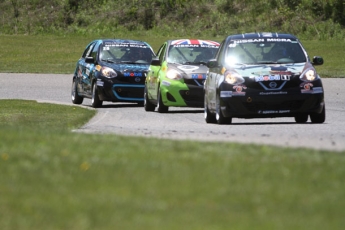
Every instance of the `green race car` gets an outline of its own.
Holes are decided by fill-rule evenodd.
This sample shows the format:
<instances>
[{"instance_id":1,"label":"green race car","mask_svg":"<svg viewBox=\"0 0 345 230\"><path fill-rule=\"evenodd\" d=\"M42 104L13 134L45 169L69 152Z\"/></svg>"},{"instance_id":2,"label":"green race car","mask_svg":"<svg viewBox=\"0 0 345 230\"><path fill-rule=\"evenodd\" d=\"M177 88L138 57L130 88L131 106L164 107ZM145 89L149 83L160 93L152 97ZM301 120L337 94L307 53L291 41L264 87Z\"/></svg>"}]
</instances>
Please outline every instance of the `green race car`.
<instances>
[{"instance_id":1,"label":"green race car","mask_svg":"<svg viewBox=\"0 0 345 230\"><path fill-rule=\"evenodd\" d=\"M144 96L144 106L146 111L154 111L156 107L159 113L168 112L169 106L182 107L198 107L202 108L204 105L204 96L203 87L208 69L206 65L209 60L214 58L219 46L218 42L208 40L186 39L168 40L161 46L157 54L157 57L152 60L145 83Z\"/></svg>"}]
</instances>

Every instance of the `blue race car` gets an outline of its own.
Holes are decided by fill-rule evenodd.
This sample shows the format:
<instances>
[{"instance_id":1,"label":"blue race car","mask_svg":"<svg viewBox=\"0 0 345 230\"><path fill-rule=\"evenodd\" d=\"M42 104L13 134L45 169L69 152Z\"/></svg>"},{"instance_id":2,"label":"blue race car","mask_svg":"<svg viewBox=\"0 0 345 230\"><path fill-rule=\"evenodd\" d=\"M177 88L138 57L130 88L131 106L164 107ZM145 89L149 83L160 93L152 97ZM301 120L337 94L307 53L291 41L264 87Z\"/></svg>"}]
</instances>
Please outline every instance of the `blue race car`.
<instances>
[{"instance_id":1,"label":"blue race car","mask_svg":"<svg viewBox=\"0 0 345 230\"><path fill-rule=\"evenodd\" d=\"M90 98L92 107L102 107L103 101L120 102L134 102L139 104L143 104L144 89L146 76L152 59L155 55L150 45L143 41L116 39L104 39L100 40L95 40L88 44L81 57L77 63L73 78L71 94L73 104L81 104L84 98Z\"/></svg>"}]
</instances>

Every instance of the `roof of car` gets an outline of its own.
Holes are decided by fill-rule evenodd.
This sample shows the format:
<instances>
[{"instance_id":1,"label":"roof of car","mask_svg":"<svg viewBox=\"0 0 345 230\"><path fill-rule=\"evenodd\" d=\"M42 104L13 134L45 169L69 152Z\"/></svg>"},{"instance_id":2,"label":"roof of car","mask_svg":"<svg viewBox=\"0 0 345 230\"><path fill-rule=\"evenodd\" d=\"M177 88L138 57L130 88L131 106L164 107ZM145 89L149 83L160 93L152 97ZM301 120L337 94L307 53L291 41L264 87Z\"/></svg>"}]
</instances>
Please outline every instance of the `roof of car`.
<instances>
[{"instance_id":1,"label":"roof of car","mask_svg":"<svg viewBox=\"0 0 345 230\"><path fill-rule=\"evenodd\" d=\"M230 35L226 38L231 40L242 39L247 39L264 38L277 38L294 39L294 40L298 39L294 36L290 34L279 33L265 32L257 32L253 33L249 33Z\"/></svg>"}]
</instances>

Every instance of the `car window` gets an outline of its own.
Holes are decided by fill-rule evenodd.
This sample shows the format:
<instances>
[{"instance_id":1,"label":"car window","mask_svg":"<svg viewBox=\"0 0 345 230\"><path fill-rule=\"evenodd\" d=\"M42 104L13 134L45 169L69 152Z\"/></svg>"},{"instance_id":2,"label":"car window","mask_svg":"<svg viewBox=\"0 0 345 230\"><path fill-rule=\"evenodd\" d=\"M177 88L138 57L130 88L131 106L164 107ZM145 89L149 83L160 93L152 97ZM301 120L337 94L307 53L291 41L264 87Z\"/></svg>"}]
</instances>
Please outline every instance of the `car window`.
<instances>
[{"instance_id":1,"label":"car window","mask_svg":"<svg viewBox=\"0 0 345 230\"><path fill-rule=\"evenodd\" d=\"M162 63L164 59L165 55L166 48L165 50L166 46L166 44L163 44L159 49L157 53L157 55L159 58L161 62Z\"/></svg>"},{"instance_id":2,"label":"car window","mask_svg":"<svg viewBox=\"0 0 345 230\"><path fill-rule=\"evenodd\" d=\"M100 43L95 43L95 44L90 55L90 56L94 58L94 60L98 60L97 59L98 50Z\"/></svg>"},{"instance_id":3,"label":"car window","mask_svg":"<svg viewBox=\"0 0 345 230\"><path fill-rule=\"evenodd\" d=\"M89 56L95 44L95 42L93 42L89 44L85 50L82 56L84 58Z\"/></svg>"},{"instance_id":4,"label":"car window","mask_svg":"<svg viewBox=\"0 0 345 230\"><path fill-rule=\"evenodd\" d=\"M268 63L289 63L289 62L293 63L306 62L306 56L300 44L296 41L283 42L279 41L275 42L267 42L266 40L262 42L251 42L238 40L236 41L232 41L228 46L226 57L227 61L228 62L236 64L245 64Z\"/></svg>"},{"instance_id":5,"label":"car window","mask_svg":"<svg viewBox=\"0 0 345 230\"><path fill-rule=\"evenodd\" d=\"M198 45L192 44L194 45L171 45L169 48L168 57L167 59L169 63L190 64L207 63L210 59L214 58L218 49L218 46L214 45L215 46L210 45L208 46L202 45Z\"/></svg>"},{"instance_id":6,"label":"car window","mask_svg":"<svg viewBox=\"0 0 345 230\"><path fill-rule=\"evenodd\" d=\"M100 60L103 61L113 63L127 63L146 64L150 63L154 54L150 47L143 43L113 42L109 42L102 45L100 49Z\"/></svg>"}]
</instances>

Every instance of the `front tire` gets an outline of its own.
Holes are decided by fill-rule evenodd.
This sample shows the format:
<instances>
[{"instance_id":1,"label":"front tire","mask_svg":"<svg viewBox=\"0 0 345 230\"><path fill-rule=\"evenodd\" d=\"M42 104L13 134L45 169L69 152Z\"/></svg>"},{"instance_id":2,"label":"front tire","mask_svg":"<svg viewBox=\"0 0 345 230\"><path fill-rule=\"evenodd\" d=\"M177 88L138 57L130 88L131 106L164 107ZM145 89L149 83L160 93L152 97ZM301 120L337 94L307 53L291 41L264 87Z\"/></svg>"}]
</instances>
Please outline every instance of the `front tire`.
<instances>
[{"instance_id":1,"label":"front tire","mask_svg":"<svg viewBox=\"0 0 345 230\"><path fill-rule=\"evenodd\" d=\"M297 114L295 117L296 124L297 123L301 123L299 124L306 123L308 119L308 114L306 113L299 113L301 114Z\"/></svg>"},{"instance_id":2,"label":"front tire","mask_svg":"<svg viewBox=\"0 0 345 230\"><path fill-rule=\"evenodd\" d=\"M215 123L217 122L214 114L213 114L209 111L207 101L206 96L205 94L204 101L204 115L206 123Z\"/></svg>"},{"instance_id":3,"label":"front tire","mask_svg":"<svg viewBox=\"0 0 345 230\"><path fill-rule=\"evenodd\" d=\"M144 95L144 105L145 111L150 112L154 111L155 109L155 105L150 102L148 96L147 88L145 86Z\"/></svg>"},{"instance_id":4,"label":"front tire","mask_svg":"<svg viewBox=\"0 0 345 230\"><path fill-rule=\"evenodd\" d=\"M157 95L158 97L157 102L158 100L157 109L159 113L166 113L168 112L168 108L170 107L164 105L162 100L160 88L158 91L158 95Z\"/></svg>"},{"instance_id":5,"label":"front tire","mask_svg":"<svg viewBox=\"0 0 345 230\"><path fill-rule=\"evenodd\" d=\"M325 105L324 105L321 113L312 113L310 114L310 118L312 123L324 123L326 115L324 114L326 114L325 111Z\"/></svg>"},{"instance_id":6,"label":"front tire","mask_svg":"<svg viewBox=\"0 0 345 230\"><path fill-rule=\"evenodd\" d=\"M103 101L99 99L97 86L95 82L92 87L92 97L91 101L92 107L97 108L101 107L103 102Z\"/></svg>"},{"instance_id":7,"label":"front tire","mask_svg":"<svg viewBox=\"0 0 345 230\"><path fill-rule=\"evenodd\" d=\"M84 98L80 96L79 97L77 86L76 78L73 78L71 93L71 97L73 105L74 104L82 104Z\"/></svg>"},{"instance_id":8,"label":"front tire","mask_svg":"<svg viewBox=\"0 0 345 230\"><path fill-rule=\"evenodd\" d=\"M221 125L224 124L231 124L232 122L232 117L224 117L220 107L220 100L219 95L217 95L216 104L216 119L217 123Z\"/></svg>"}]
</instances>

